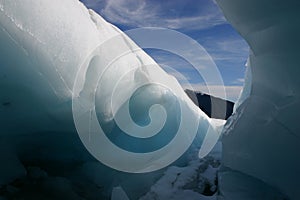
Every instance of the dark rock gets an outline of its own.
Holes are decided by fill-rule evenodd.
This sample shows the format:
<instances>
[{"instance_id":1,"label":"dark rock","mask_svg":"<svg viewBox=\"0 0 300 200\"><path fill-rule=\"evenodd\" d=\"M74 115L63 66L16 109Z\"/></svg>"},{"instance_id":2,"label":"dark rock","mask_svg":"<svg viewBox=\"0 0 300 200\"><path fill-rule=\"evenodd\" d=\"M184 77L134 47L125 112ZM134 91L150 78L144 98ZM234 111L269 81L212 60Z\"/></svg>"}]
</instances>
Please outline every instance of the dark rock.
<instances>
[{"instance_id":1,"label":"dark rock","mask_svg":"<svg viewBox=\"0 0 300 200\"><path fill-rule=\"evenodd\" d=\"M185 91L186 93L197 106L211 118L222 119L227 119L232 115L233 111L234 103L230 101L219 98L206 94L199 92L194 91L187 89Z\"/></svg>"}]
</instances>

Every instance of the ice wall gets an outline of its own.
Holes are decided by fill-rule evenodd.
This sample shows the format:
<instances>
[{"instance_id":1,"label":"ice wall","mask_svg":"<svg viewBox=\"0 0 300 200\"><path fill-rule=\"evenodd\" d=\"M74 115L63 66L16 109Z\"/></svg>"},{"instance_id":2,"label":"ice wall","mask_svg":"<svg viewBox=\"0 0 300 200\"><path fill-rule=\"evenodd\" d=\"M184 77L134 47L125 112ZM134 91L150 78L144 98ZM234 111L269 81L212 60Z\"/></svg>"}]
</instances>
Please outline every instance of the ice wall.
<instances>
[{"instance_id":1,"label":"ice wall","mask_svg":"<svg viewBox=\"0 0 300 200\"><path fill-rule=\"evenodd\" d=\"M89 12L82 4L76 1L45 1L39 4L34 1L21 1L23 2L0 0L1 48L1 98L2 106L1 117L2 121L1 126L2 133L9 132L8 134L25 132L50 131L60 128L70 129L68 122L72 121L70 105L66 105L71 101L73 85L75 77L81 62L86 58L87 54L101 42L108 38L113 36L116 32L112 26L100 18L96 18L98 24L102 23L102 26L97 26L92 19L94 15L92 11ZM33 123L36 119L40 119L38 123Z\"/></svg>"},{"instance_id":2,"label":"ice wall","mask_svg":"<svg viewBox=\"0 0 300 200\"><path fill-rule=\"evenodd\" d=\"M244 1L236 0L221 0L217 2L229 21L245 39L251 48L250 61L252 76L252 83L250 95L238 109L227 125L228 128L223 137L223 164L232 170L220 174L221 192L225 199L272 199L280 197L270 197L266 193L275 194L274 190L268 190L263 187L254 187L259 180L285 194L291 199L299 199L300 193L299 183L300 175L300 163L299 159L300 145L299 138L300 134L299 117L300 104L299 53L300 35L299 18L299 2L295 1L263 0ZM258 180L251 182L251 177ZM237 194L244 193L243 198ZM245 175L243 179L241 174Z\"/></svg>"},{"instance_id":3,"label":"ice wall","mask_svg":"<svg viewBox=\"0 0 300 200\"><path fill-rule=\"evenodd\" d=\"M180 145L168 151L164 150L162 156L155 160L151 154L141 156L133 162L128 162L128 157L115 154L108 148L106 158L113 157L126 165L134 166L138 163L148 159L148 165L133 170L140 172L151 171L154 161L158 164L162 162L165 166L174 161L184 153L195 138L199 148L208 130L212 133L215 140L218 135L211 126L210 119L187 97L175 78L166 73L142 50L130 39L117 28L106 21L91 10L87 10L81 3L75 0L51 0L38 2L34 0L0 0L0 104L0 138L0 161L1 165L0 174L0 185L9 182L27 173L21 162L30 162L81 163L87 161L94 161L84 147L78 137L73 119L72 106L72 96L76 99L83 98L78 103L79 109L83 108L96 109L96 112L83 112L78 115L77 125L87 125L89 129L84 133L83 138L92 144L92 150L100 148L92 142L96 139L92 134L95 127L89 127L90 121L98 120L106 131L111 140L120 147L132 151L134 155L148 151L154 151L169 143L176 136L169 134L176 133L176 129L182 124ZM146 144L127 140L128 136L118 129L115 123L122 123L130 131L139 127L145 137L152 137L140 128L149 124L149 120L154 123L153 129L161 126L165 119L166 125L159 134L164 136ZM127 118L116 118L117 114L129 110L122 110L124 105L129 105L132 119L136 124L132 127ZM101 180L108 180L115 171L105 168L101 165L96 173L105 173ZM78 70L79 77L83 80L82 84L75 85ZM174 154L175 152L176 156L166 162L165 155ZM90 115L97 113L85 121L81 117ZM187 116L184 121L180 121L180 114ZM120 54L125 52L127 55L114 59ZM84 64L89 69L81 68ZM117 35L120 37L109 40ZM154 103L161 105L153 107ZM110 108L111 98L113 103ZM100 81L98 75L102 75ZM93 51L100 46L99 50ZM164 106L165 112L161 111ZM115 61L112 65L111 60Z\"/></svg>"}]
</instances>

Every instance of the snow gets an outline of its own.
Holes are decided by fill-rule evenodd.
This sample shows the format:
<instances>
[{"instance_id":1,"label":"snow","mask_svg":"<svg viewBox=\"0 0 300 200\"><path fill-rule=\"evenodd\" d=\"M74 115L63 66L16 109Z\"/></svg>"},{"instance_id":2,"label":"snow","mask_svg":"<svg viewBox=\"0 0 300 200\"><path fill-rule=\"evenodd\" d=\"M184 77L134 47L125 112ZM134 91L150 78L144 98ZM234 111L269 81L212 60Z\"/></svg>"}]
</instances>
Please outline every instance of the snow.
<instances>
[{"instance_id":1,"label":"snow","mask_svg":"<svg viewBox=\"0 0 300 200\"><path fill-rule=\"evenodd\" d=\"M295 1L261 1L257 0L249 1L227 0L217 1L225 16L249 44L251 50L249 58L248 77L251 69L252 78L251 85L246 86L245 92L251 94L237 108L235 114L228 120L222 140L223 144L222 162L229 172L223 179L220 187L228 191L223 191L225 199L240 199L241 197L232 198L232 195L241 195L244 199L273 199L277 197L266 198L259 187L254 187L259 180L265 183L264 188L274 188L280 199L279 191L286 195L288 199L299 199L300 193L298 182L300 178L300 169L299 154L300 150L299 139L300 127L298 122L300 105L299 100L300 95L299 84L299 35L300 31L298 22L299 14L299 4ZM237 177L229 171L236 171L244 175ZM246 185L251 185L250 193L245 191ZM265 189L265 193L272 190ZM252 198L254 194L257 194L256 198ZM249 175L252 179L246 179Z\"/></svg>"},{"instance_id":2,"label":"snow","mask_svg":"<svg viewBox=\"0 0 300 200\"><path fill-rule=\"evenodd\" d=\"M175 200L186 199L186 198L190 199L217 200L216 192L217 188L216 183L217 175L216 170L217 172L219 168L220 162L212 157L209 156L203 159L191 161L186 167L177 167L173 166L168 168L164 173L164 175L153 185L148 193L144 196L139 199L141 200L156 199L161 200L168 199Z\"/></svg>"}]
</instances>

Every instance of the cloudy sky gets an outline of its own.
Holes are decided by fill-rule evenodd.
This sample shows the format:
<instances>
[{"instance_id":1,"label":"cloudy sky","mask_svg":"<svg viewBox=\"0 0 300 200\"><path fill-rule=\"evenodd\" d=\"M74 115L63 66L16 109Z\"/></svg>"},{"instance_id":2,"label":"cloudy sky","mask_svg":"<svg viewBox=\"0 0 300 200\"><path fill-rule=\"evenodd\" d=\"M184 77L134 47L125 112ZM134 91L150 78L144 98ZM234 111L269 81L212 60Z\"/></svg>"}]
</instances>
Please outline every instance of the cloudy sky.
<instances>
[{"instance_id":1,"label":"cloudy sky","mask_svg":"<svg viewBox=\"0 0 300 200\"><path fill-rule=\"evenodd\" d=\"M107 20L115 25L124 31L141 27L159 27L172 29L183 33L192 38L202 45L214 60L222 76L227 92L227 98L235 101L244 82L245 65L248 55L248 47L246 43L225 19L222 13L213 0L126 0L81 0L86 6L94 10ZM164 51L154 50L146 50L162 67L171 66L176 71L165 70L177 78L183 87L187 87L186 80L196 90L205 90L205 84L201 78L195 72L190 64L182 58ZM212 86L218 91L218 85Z\"/></svg>"}]
</instances>

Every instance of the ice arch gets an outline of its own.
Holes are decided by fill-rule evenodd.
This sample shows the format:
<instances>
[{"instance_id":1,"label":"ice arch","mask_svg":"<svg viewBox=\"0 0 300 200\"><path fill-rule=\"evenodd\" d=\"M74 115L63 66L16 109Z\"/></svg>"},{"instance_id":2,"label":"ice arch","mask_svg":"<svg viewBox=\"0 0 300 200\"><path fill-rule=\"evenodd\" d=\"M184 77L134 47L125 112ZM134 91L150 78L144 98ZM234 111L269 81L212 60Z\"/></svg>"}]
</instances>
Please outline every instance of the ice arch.
<instances>
[{"instance_id":1,"label":"ice arch","mask_svg":"<svg viewBox=\"0 0 300 200\"><path fill-rule=\"evenodd\" d=\"M300 94L299 43L300 27L298 22L299 16L299 2L295 1L263 0L244 1L236 0L219 0L218 3L229 21L245 39L251 48L250 63L252 74L252 86L249 97L239 108L227 125L228 128L223 137L223 165L228 168L220 175L220 193L226 199L277 199L275 190L282 192L291 199L299 199L300 193L299 187L300 169L299 153L300 149L300 128L298 120L300 119ZM274 189L264 186L258 184L259 179Z\"/></svg>"}]
</instances>

